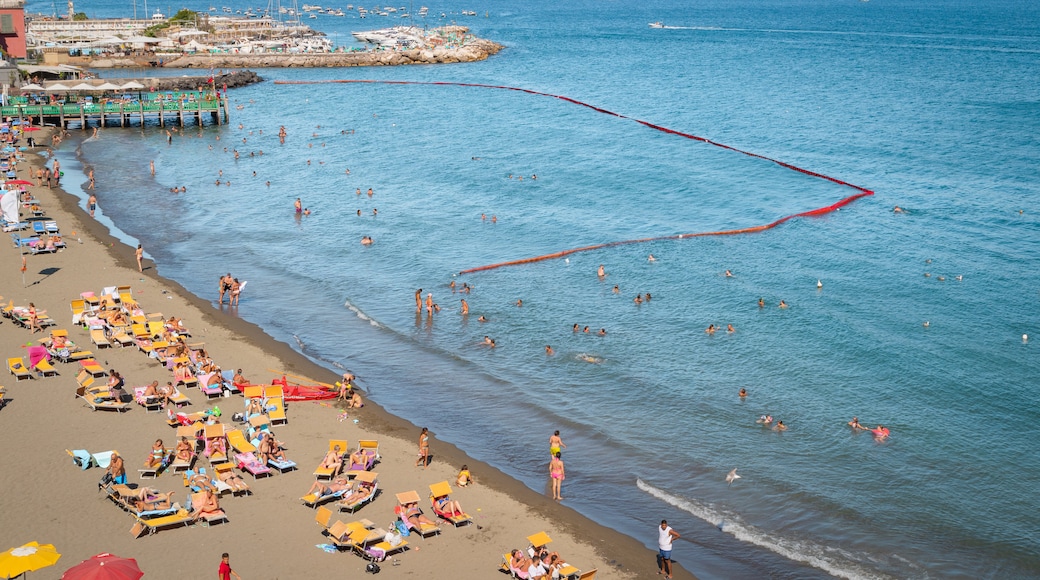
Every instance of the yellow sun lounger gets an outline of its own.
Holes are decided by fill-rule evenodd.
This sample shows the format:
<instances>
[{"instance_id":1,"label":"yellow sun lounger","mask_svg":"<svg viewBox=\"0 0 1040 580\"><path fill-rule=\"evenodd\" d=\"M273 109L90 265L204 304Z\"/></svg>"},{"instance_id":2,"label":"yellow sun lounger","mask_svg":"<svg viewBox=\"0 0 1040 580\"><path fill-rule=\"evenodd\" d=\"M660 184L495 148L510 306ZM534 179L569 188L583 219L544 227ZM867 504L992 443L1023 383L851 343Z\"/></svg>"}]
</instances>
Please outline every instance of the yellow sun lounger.
<instances>
[{"instance_id":1,"label":"yellow sun lounger","mask_svg":"<svg viewBox=\"0 0 1040 580\"><path fill-rule=\"evenodd\" d=\"M285 411L284 401L280 396L275 398L269 398L266 403L268 409L268 416L272 425L283 425L287 423L286 410Z\"/></svg>"},{"instance_id":2,"label":"yellow sun lounger","mask_svg":"<svg viewBox=\"0 0 1040 580\"><path fill-rule=\"evenodd\" d=\"M472 521L472 518L467 513L454 513L440 510L438 506L437 500L441 498L446 498L450 496L452 490L447 480L441 482L429 485L432 510L440 517L450 522L456 527Z\"/></svg>"},{"instance_id":3,"label":"yellow sun lounger","mask_svg":"<svg viewBox=\"0 0 1040 580\"><path fill-rule=\"evenodd\" d=\"M15 376L18 381L25 379L32 379L33 377L32 373L27 369L21 357L7 358L9 371Z\"/></svg>"},{"instance_id":4,"label":"yellow sun lounger","mask_svg":"<svg viewBox=\"0 0 1040 580\"><path fill-rule=\"evenodd\" d=\"M236 429L227 432L226 435L229 443L234 450L240 453L244 453L257 452L257 448L248 440L246 438L240 429Z\"/></svg>"},{"instance_id":5,"label":"yellow sun lounger","mask_svg":"<svg viewBox=\"0 0 1040 580\"><path fill-rule=\"evenodd\" d=\"M181 509L174 514L157 518L145 519L134 516L137 521L130 531L135 538L139 538L146 534L151 534L155 533L160 529L181 526L187 526L192 520L190 513L185 509Z\"/></svg>"},{"instance_id":6,"label":"yellow sun lounger","mask_svg":"<svg viewBox=\"0 0 1040 580\"><path fill-rule=\"evenodd\" d=\"M33 368L39 373L46 377L49 376L56 376L58 373L56 369L52 366L46 358L41 358Z\"/></svg>"},{"instance_id":7,"label":"yellow sun lounger","mask_svg":"<svg viewBox=\"0 0 1040 580\"><path fill-rule=\"evenodd\" d=\"M92 329L90 332L91 340L99 349L107 347L111 349L112 344L105 335L103 330L99 329Z\"/></svg>"},{"instance_id":8,"label":"yellow sun lounger","mask_svg":"<svg viewBox=\"0 0 1040 580\"><path fill-rule=\"evenodd\" d=\"M323 467L319 464L313 474L319 479L332 479L336 474L336 469L332 467ZM329 440L328 450L333 452L338 445L341 459L343 455L347 452L349 448L346 440Z\"/></svg>"}]
</instances>

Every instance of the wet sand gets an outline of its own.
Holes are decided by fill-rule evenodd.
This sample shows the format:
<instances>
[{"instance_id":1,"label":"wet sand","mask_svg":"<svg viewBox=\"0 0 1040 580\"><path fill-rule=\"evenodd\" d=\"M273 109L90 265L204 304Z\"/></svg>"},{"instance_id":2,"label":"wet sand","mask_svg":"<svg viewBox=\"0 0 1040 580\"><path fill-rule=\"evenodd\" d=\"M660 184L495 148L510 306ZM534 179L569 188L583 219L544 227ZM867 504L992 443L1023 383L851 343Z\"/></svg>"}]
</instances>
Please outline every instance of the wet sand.
<instances>
[{"instance_id":1,"label":"wet sand","mask_svg":"<svg viewBox=\"0 0 1040 580\"><path fill-rule=\"evenodd\" d=\"M63 557L56 566L33 573L33 578L58 578L62 571L101 551L136 558L149 579L212 576L223 552L230 552L233 568L244 578L296 578L363 572L365 561L351 553L327 553L315 546L329 543L314 520L316 511L300 503L330 439L378 439L382 461L376 465L381 495L357 512L333 515L346 522L364 518L384 528L394 519L395 493L416 489L429 516L428 484L454 479L460 465L467 463L479 483L453 493L475 523L458 528L442 523L440 535L424 539L408 537L409 549L382 566L388 576L419 575L430 579L497 577L503 554L514 548L527 548L526 536L544 530L554 539L550 547L582 570L598 569L599 578L656 578L655 553L638 541L597 524L446 443L431 439L432 462L428 470L414 467L419 428L369 403L340 420L343 410L330 403L289 403L288 425L273 429L300 470L255 481L245 476L254 493L244 497L224 496L220 503L230 519L226 524L171 529L135 540L129 531L135 521L97 491L102 469L81 470L73 465L65 449L118 450L125 458L130 482L175 492L174 501L187 499L181 475L165 474L154 480L141 480L138 473L155 438L174 446L176 433L166 423L165 413L149 413L134 403L129 413L93 412L74 396L78 365L55 363L60 376L16 382L10 373L0 384L7 386L7 406L0 411L0 439L5 467L0 473L1 550L34 540L54 544ZM23 287L18 250L9 245L0 255L0 291L4 304L26 305L30 302L47 311L81 348L89 348L106 369L117 369L126 379L128 388L171 379L171 373L133 347L98 350L85 330L71 323L70 301L86 290L99 293L104 286L129 285L145 311L183 318L195 342L205 342L211 357L225 369L240 369L255 384L276 378L269 368L331 384L338 377L246 322L157 275L152 263L146 260L144 273L137 272L133 249L115 239L78 206L79 199L58 189L31 187L50 219L57 220L68 248L56 254L29 257ZM24 345L42 338L5 320L0 326L0 350L6 357L26 356ZM193 401L184 411L192 412L218 405L226 422L245 405L240 395L207 402L199 389L182 389ZM692 578L676 564L675 578ZM656 541L656 529L646 532L648 544ZM49 142L48 131L40 131L37 140ZM99 207L104 208L104 191L98 191ZM211 275L216 298L218 272ZM22 162L18 178L29 174Z\"/></svg>"}]
</instances>

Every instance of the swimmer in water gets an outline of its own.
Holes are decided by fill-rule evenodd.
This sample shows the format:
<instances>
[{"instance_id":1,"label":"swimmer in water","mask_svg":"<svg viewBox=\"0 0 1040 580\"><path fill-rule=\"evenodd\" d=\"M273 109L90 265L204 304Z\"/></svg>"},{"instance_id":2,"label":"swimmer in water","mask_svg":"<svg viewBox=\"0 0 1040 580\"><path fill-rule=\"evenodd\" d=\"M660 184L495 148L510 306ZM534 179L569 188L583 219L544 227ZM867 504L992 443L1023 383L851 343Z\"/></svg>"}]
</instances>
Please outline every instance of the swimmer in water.
<instances>
[{"instance_id":1,"label":"swimmer in water","mask_svg":"<svg viewBox=\"0 0 1040 580\"><path fill-rule=\"evenodd\" d=\"M730 270L727 269L725 272L725 277L733 277L733 275Z\"/></svg>"},{"instance_id":2,"label":"swimmer in water","mask_svg":"<svg viewBox=\"0 0 1040 580\"><path fill-rule=\"evenodd\" d=\"M602 362L602 359L585 353L582 353L577 356L581 360L593 364L598 364Z\"/></svg>"},{"instance_id":3,"label":"swimmer in water","mask_svg":"<svg viewBox=\"0 0 1040 580\"><path fill-rule=\"evenodd\" d=\"M747 397L747 393L746 388L741 388L739 391L738 396L742 399L746 398Z\"/></svg>"},{"instance_id":4,"label":"swimmer in water","mask_svg":"<svg viewBox=\"0 0 1040 580\"><path fill-rule=\"evenodd\" d=\"M647 302L651 301L652 297L650 293L646 293L645 296L644 301Z\"/></svg>"},{"instance_id":5,"label":"swimmer in water","mask_svg":"<svg viewBox=\"0 0 1040 580\"><path fill-rule=\"evenodd\" d=\"M903 213L904 210L899 206L897 205L893 208L893 212L896 213Z\"/></svg>"},{"instance_id":6,"label":"swimmer in water","mask_svg":"<svg viewBox=\"0 0 1040 580\"><path fill-rule=\"evenodd\" d=\"M572 330L575 334L576 333L580 332L579 324L575 323L572 328Z\"/></svg>"},{"instance_id":7,"label":"swimmer in water","mask_svg":"<svg viewBox=\"0 0 1040 580\"><path fill-rule=\"evenodd\" d=\"M853 417L852 420L847 423L853 430L869 430L862 426L859 422L857 417Z\"/></svg>"},{"instance_id":8,"label":"swimmer in water","mask_svg":"<svg viewBox=\"0 0 1040 580\"><path fill-rule=\"evenodd\" d=\"M612 290L613 293L615 294L619 294L620 290L618 285L615 285Z\"/></svg>"},{"instance_id":9,"label":"swimmer in water","mask_svg":"<svg viewBox=\"0 0 1040 580\"><path fill-rule=\"evenodd\" d=\"M597 270L597 275L600 279L601 278L605 277L605 270L604 265L600 264Z\"/></svg>"},{"instance_id":10,"label":"swimmer in water","mask_svg":"<svg viewBox=\"0 0 1040 580\"><path fill-rule=\"evenodd\" d=\"M727 333L733 333L735 332L735 328L731 325L733 324L727 324Z\"/></svg>"},{"instance_id":11,"label":"swimmer in water","mask_svg":"<svg viewBox=\"0 0 1040 580\"><path fill-rule=\"evenodd\" d=\"M765 304L763 297L758 300L758 307L760 308L764 308Z\"/></svg>"},{"instance_id":12,"label":"swimmer in water","mask_svg":"<svg viewBox=\"0 0 1040 580\"><path fill-rule=\"evenodd\" d=\"M601 328L598 332L597 334L600 336L606 336L607 333L605 329L603 328Z\"/></svg>"},{"instance_id":13,"label":"swimmer in water","mask_svg":"<svg viewBox=\"0 0 1040 580\"><path fill-rule=\"evenodd\" d=\"M876 440L880 441L886 439L889 435L890 431L886 428L879 424L875 429L870 430Z\"/></svg>"},{"instance_id":14,"label":"swimmer in water","mask_svg":"<svg viewBox=\"0 0 1040 580\"><path fill-rule=\"evenodd\" d=\"M655 262L656 260L656 258L652 255L654 254L649 254L648 258L648 262Z\"/></svg>"},{"instance_id":15,"label":"swimmer in water","mask_svg":"<svg viewBox=\"0 0 1040 580\"><path fill-rule=\"evenodd\" d=\"M486 316L482 315L478 318L479 323L480 322L487 322Z\"/></svg>"},{"instance_id":16,"label":"swimmer in water","mask_svg":"<svg viewBox=\"0 0 1040 580\"><path fill-rule=\"evenodd\" d=\"M521 307L523 306L523 302L522 299L518 299L515 304L516 304L517 307Z\"/></svg>"},{"instance_id":17,"label":"swimmer in water","mask_svg":"<svg viewBox=\"0 0 1040 580\"><path fill-rule=\"evenodd\" d=\"M554 351L551 346L552 345L546 345L545 348L545 352L547 356L551 356L554 355Z\"/></svg>"},{"instance_id":18,"label":"swimmer in water","mask_svg":"<svg viewBox=\"0 0 1040 580\"><path fill-rule=\"evenodd\" d=\"M582 332L585 333L589 333L590 331L589 327L587 326L585 326Z\"/></svg>"},{"instance_id":19,"label":"swimmer in water","mask_svg":"<svg viewBox=\"0 0 1040 580\"><path fill-rule=\"evenodd\" d=\"M637 304L637 305L642 303L643 301L642 297L641 295L637 295L634 299L634 303Z\"/></svg>"},{"instance_id":20,"label":"swimmer in water","mask_svg":"<svg viewBox=\"0 0 1040 580\"><path fill-rule=\"evenodd\" d=\"M715 334L716 328L714 324L710 324L708 328L704 331L708 334L711 335Z\"/></svg>"},{"instance_id":21,"label":"swimmer in water","mask_svg":"<svg viewBox=\"0 0 1040 580\"><path fill-rule=\"evenodd\" d=\"M761 415L755 422L764 425L768 425L772 423L773 419L770 415Z\"/></svg>"},{"instance_id":22,"label":"swimmer in water","mask_svg":"<svg viewBox=\"0 0 1040 580\"><path fill-rule=\"evenodd\" d=\"M787 430L787 426L785 425L784 424L782 420L779 420L776 425L774 425L772 429L775 431L783 431Z\"/></svg>"},{"instance_id":23,"label":"swimmer in water","mask_svg":"<svg viewBox=\"0 0 1040 580\"><path fill-rule=\"evenodd\" d=\"M784 309L788 308L788 306L784 300L781 300L779 306L779 308Z\"/></svg>"}]
</instances>

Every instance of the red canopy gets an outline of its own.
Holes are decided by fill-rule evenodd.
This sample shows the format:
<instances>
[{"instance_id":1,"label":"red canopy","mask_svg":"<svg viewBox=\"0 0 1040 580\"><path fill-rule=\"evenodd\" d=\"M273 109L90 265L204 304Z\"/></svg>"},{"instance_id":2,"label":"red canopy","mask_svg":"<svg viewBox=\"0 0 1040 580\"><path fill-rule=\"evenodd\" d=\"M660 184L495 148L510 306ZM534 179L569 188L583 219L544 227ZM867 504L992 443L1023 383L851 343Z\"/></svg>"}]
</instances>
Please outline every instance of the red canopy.
<instances>
[{"instance_id":1,"label":"red canopy","mask_svg":"<svg viewBox=\"0 0 1040 580\"><path fill-rule=\"evenodd\" d=\"M139 568L135 559L121 558L108 553L101 553L71 568L62 575L61 580L139 580L144 574Z\"/></svg>"}]
</instances>

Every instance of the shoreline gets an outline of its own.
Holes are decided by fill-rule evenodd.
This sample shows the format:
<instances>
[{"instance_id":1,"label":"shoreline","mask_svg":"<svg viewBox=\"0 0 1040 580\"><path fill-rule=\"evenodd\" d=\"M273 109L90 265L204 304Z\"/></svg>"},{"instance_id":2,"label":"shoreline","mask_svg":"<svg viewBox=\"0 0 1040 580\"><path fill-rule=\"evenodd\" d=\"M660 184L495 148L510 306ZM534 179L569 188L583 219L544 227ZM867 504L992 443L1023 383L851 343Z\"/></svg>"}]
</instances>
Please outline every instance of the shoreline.
<instances>
[{"instance_id":1,"label":"shoreline","mask_svg":"<svg viewBox=\"0 0 1040 580\"><path fill-rule=\"evenodd\" d=\"M67 191L50 192L44 187L40 198L44 208L50 210L56 202L58 211L48 212L51 219L59 219L64 231L86 232L86 236L78 234L84 245L76 244L54 257L72 254L93 245L92 252L98 247L106 248L103 258L104 269L118 271L123 278L137 276L142 281L134 284L135 288L141 285L166 288L175 302L182 302L188 310L170 312L188 320L193 330L206 327L205 335L226 335L224 342L214 343L207 337L207 345L218 362L225 362L225 368L244 366L241 362L229 365L224 354L230 341L237 346L246 346L260 353L268 368L274 365L274 358L285 372L310 377L321 382L332 382L338 378L335 373L315 363L286 344L268 335L255 325L235 316L214 310L211 302L190 293L177 282L161 277L148 260L144 274L135 273L128 265L134 264L134 250L116 238L106 226L88 217L79 206L80 197ZM463 463L469 463L479 482L478 489L496 492L517 503L526 515L542 523L542 529L550 530L561 552L572 556L574 563L584 569L598 568L599 574L610 577L655 577L654 553L635 539L594 522L570 508L558 504L491 466L467 457L461 449L435 439L432 444L435 455L431 469L450 472ZM380 436L381 448L388 438L396 439L398 446L409 449L413 446L409 439L418 431L418 427L399 417L391 415L376 405L366 402L366 406L358 415L365 431ZM488 547L489 553L475 554L472 545L461 553L462 557L471 556L475 565L479 562L480 569L488 569L484 560L501 560L501 553L515 546L515 540L498 540ZM313 544L322 539L310 522L311 515L301 508L293 497L283 497L279 515L299 515L299 509L305 512L301 519L304 529L310 530L305 540ZM304 471L316 459L300 453L292 420L289 427L279 430L280 437L290 443L290 457L297 460ZM240 531L234 520L243 519L239 500L231 500L229 514L233 523L218 528L222 534L236 534ZM387 506L392 502L392 498L376 503L376 507L362 510L358 516L380 521L388 517ZM57 384L57 390L67 393L73 390L72 374L68 368L61 377L36 380ZM442 538L433 539L435 549L421 553L424 559L433 552L455 552L446 546L456 531L445 530ZM594 563L578 561L577 553L566 545L587 543L594 554ZM290 405L291 417L323 412L319 406L296 403ZM64 328L67 315L58 303L49 303L40 307L49 308L54 314L60 328ZM47 460L57 462L57 479L64 479L68 472L67 457L54 458L48 455ZM116 353L141 360L135 362L148 363L142 355L107 350L102 353L94 351L99 357L116 358ZM17 333L17 339L26 339L27 331L5 326L0 331L6 345L13 330ZM100 412L87 415L92 420L98 420L103 424L123 420ZM137 557L143 564L149 559L133 553L139 545L143 547L146 540L139 540L121 555ZM17 278L0 291L10 298L24 294L17 291ZM141 296L146 308L159 308L151 302L158 293L149 289ZM519 529L510 531L508 524L504 533L511 537L523 537L538 530ZM15 385L8 382L8 397L13 399L25 381ZM26 153L34 165L45 161L38 151ZM172 530L161 534L174 542L184 531ZM406 563L419 555L417 550L407 552L398 558ZM466 505L471 490L458 490L456 497ZM693 578L676 563L674 574L680 578ZM307 484L311 479L309 474L296 477L296 487ZM101 286L113 283L105 280L95 280L90 289L97 291ZM132 453L128 462L128 471L132 474L138 453ZM148 420L141 409L135 408L129 413L144 421ZM75 329L71 329L74 340L90 345ZM364 561L350 556L351 560L338 560L341 567L346 561L353 565ZM255 487L263 495L268 483L261 480ZM261 369L244 368L247 376L256 376ZM18 413L17 405L3 411L4 415ZM147 435L142 435L136 446L147 445ZM392 482L387 482L385 491L398 491ZM201 396L196 390L189 393L196 402ZM31 296L37 292L34 286L23 293ZM3 262L17 259L9 251ZM10 489L17 489L26 483L17 481ZM34 265L47 258L34 258L30 263ZM10 545L20 545L17 538L9 540ZM66 446L77 448L83 446L70 442ZM491 522L482 522L483 527L492 528ZM135 373L131 384L140 383ZM467 534L478 533L478 529L468 529ZM75 413L90 413L85 409L77 409ZM405 463L412 456L409 450L405 456ZM45 279L38 282L41 287L49 282ZM59 290L64 294L76 294L69 290ZM62 564L72 566L76 561L71 560ZM104 506L105 512L115 512L108 506ZM275 477L279 481L293 475ZM109 551L100 545L96 551ZM63 268L76 269L71 263ZM33 531L38 538L46 535ZM90 476L100 476L96 469ZM73 242L72 237L66 234L68 241ZM65 302L75 296L65 296ZM283 507L286 502L293 507ZM421 494L425 490L417 486ZM240 562L235 568L243 568ZM1 425L11 424L5 420ZM653 531L648 530L648 539Z\"/></svg>"}]
</instances>

